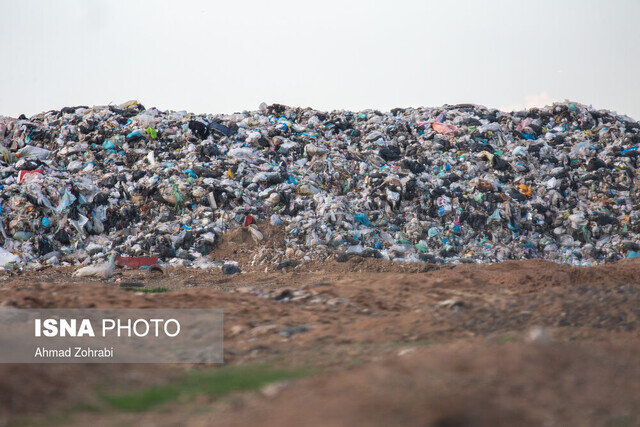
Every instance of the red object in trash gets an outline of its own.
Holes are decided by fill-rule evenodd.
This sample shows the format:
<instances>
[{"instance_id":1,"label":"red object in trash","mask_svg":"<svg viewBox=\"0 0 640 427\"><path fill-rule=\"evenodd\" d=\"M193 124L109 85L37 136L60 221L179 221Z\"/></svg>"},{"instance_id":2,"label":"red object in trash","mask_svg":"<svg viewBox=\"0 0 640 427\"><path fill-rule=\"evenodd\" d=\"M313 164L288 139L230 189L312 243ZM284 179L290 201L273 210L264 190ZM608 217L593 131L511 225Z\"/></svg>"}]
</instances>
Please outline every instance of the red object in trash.
<instances>
[{"instance_id":1,"label":"red object in trash","mask_svg":"<svg viewBox=\"0 0 640 427\"><path fill-rule=\"evenodd\" d=\"M254 218L250 215L246 215L245 221L244 222L244 226L246 227L250 225L255 223L255 222Z\"/></svg>"},{"instance_id":2,"label":"red object in trash","mask_svg":"<svg viewBox=\"0 0 640 427\"><path fill-rule=\"evenodd\" d=\"M128 257L116 256L115 260L117 264L123 266L131 268L137 268L145 266L150 266L158 263L158 257Z\"/></svg>"},{"instance_id":3,"label":"red object in trash","mask_svg":"<svg viewBox=\"0 0 640 427\"><path fill-rule=\"evenodd\" d=\"M32 171L25 170L21 170L18 175L18 182L21 183L23 182L26 176L37 173L41 174L45 173L43 168L38 168L40 169L30 170Z\"/></svg>"}]
</instances>

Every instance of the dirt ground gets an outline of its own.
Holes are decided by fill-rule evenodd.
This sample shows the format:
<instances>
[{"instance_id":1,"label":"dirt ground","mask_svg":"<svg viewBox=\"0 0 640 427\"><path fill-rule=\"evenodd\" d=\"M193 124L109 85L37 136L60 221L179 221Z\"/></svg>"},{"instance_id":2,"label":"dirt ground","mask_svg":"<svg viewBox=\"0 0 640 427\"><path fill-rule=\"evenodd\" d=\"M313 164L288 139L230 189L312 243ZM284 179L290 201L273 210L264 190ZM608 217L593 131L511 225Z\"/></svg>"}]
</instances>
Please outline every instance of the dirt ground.
<instances>
[{"instance_id":1,"label":"dirt ground","mask_svg":"<svg viewBox=\"0 0 640 427\"><path fill-rule=\"evenodd\" d=\"M224 312L225 364L240 367L262 364L313 371L310 375L257 389L169 402L147 411L95 410L85 402L99 402L99 390L129 390L169 383L189 371L218 368L199 365L0 365L0 424L143 425L325 425L518 426L640 426L640 260L633 259L596 267L575 268L537 260L478 265L438 266L392 262L356 257L344 262L309 263L287 268L241 266L242 274L225 275L219 270L170 269L162 273L119 269L115 278L104 281L72 278L72 269L50 269L37 272L5 273L0 277L0 305L30 308L160 308L221 308ZM130 284L143 285L142 289L167 288L152 294L122 287Z\"/></svg>"}]
</instances>

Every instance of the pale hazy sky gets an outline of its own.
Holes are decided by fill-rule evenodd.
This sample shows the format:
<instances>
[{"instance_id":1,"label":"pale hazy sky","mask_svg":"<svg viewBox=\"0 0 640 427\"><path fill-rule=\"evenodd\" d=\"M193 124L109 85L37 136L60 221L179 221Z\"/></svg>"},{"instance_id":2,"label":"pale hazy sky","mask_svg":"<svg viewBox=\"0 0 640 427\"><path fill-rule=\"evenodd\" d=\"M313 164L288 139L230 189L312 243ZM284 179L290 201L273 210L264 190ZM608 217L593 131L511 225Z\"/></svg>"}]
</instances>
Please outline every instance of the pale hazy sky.
<instances>
[{"instance_id":1,"label":"pale hazy sky","mask_svg":"<svg viewBox=\"0 0 640 427\"><path fill-rule=\"evenodd\" d=\"M471 102L499 108L534 106L565 98L640 118L640 0L606 0L402 1L204 1L0 0L0 115L30 114L71 105L101 105L137 99L148 107L208 113L223 113L257 108L261 101L329 110L426 106Z\"/></svg>"}]
</instances>

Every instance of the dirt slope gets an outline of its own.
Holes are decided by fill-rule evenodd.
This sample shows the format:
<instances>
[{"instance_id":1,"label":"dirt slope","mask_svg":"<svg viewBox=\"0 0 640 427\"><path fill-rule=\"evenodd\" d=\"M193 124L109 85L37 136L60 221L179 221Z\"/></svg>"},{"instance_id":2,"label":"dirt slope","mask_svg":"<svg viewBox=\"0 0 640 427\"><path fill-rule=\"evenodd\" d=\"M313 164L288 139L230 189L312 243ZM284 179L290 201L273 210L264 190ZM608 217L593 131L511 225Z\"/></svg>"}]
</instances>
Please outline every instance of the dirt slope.
<instances>
[{"instance_id":1,"label":"dirt slope","mask_svg":"<svg viewBox=\"0 0 640 427\"><path fill-rule=\"evenodd\" d=\"M592 268L569 267L542 261L523 261L489 265L468 264L450 267L387 263L369 259L353 259L345 263L310 264L284 270L245 267L243 274L227 276L218 271L171 270L162 275L120 270L115 280L87 282L70 278L67 270L49 270L1 277L0 300L4 306L27 307L213 307L225 310L225 362L235 366L261 362L284 366L313 366L318 373L312 378L293 381L272 399L252 391L202 403L170 404L143 414L77 412L64 422L115 424L144 420L151 425L255 424L278 425L353 425L359 422L371 425L637 425L640 421L640 366L633 361L640 360L640 262L634 259ZM132 365L0 365L0 420L47 416L74 403L94 399L96 387L136 388L170 381L184 371L204 368L200 366ZM139 282L147 288L166 287L170 291L150 294L123 289L114 282ZM530 330L541 327L542 339L529 343ZM297 327L298 333L285 336Z\"/></svg>"}]
</instances>

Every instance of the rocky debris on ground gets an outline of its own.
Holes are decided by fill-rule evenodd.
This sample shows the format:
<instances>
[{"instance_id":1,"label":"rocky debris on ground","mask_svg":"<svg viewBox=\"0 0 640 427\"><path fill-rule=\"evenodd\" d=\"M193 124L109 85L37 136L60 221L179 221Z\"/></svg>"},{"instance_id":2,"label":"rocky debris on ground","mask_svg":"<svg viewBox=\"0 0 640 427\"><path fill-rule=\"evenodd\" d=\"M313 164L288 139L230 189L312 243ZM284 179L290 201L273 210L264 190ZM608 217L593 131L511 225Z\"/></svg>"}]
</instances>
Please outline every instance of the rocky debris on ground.
<instances>
[{"instance_id":1,"label":"rocky debris on ground","mask_svg":"<svg viewBox=\"0 0 640 427\"><path fill-rule=\"evenodd\" d=\"M472 104L447 105L437 108L399 108L388 111L327 111L262 104L257 111L213 115L149 109L134 101L120 105L67 107L27 117L0 117L0 265L33 267L104 262L110 252L131 256L158 256L163 264L234 270L212 257L219 239L228 230L243 228L249 241L259 244L252 264L273 264L282 269L294 268L299 261L347 260L352 256L434 263L493 262L514 259L540 258L577 265L600 263L638 255L640 226L636 178L640 124L625 116L571 102L509 113ZM264 239L264 224L285 229L284 247L274 246Z\"/></svg>"},{"instance_id":2,"label":"rocky debris on ground","mask_svg":"<svg viewBox=\"0 0 640 427\"><path fill-rule=\"evenodd\" d=\"M230 290L231 293L237 292L245 294L250 294L259 298L263 298L277 301L281 303L289 303L313 306L321 306L328 311L335 311L338 309L348 309L354 312L369 313L368 309L357 304L343 297L337 297L331 293L327 293L322 288L331 284L328 282L319 282L302 285L304 286L268 289L258 285L254 286L244 286L237 289Z\"/></svg>"}]
</instances>

